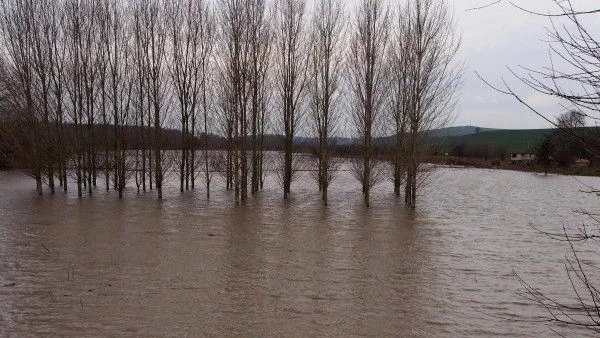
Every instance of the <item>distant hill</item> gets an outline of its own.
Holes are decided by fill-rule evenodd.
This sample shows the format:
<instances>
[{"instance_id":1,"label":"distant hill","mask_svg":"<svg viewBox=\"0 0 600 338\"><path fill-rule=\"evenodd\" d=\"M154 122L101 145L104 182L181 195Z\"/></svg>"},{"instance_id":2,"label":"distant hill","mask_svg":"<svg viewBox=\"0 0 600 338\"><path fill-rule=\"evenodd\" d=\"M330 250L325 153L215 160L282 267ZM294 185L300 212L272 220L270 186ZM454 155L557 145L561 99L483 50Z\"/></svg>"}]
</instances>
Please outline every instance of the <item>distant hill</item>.
<instances>
[{"instance_id":1,"label":"distant hill","mask_svg":"<svg viewBox=\"0 0 600 338\"><path fill-rule=\"evenodd\" d=\"M491 130L459 136L452 136L443 138L442 147L445 151L449 151L453 147L460 144L471 145L488 145L492 146L503 147L509 152L531 152L534 147L539 144L543 137L552 133L554 129L524 129L522 130Z\"/></svg>"},{"instance_id":2,"label":"distant hill","mask_svg":"<svg viewBox=\"0 0 600 338\"><path fill-rule=\"evenodd\" d=\"M459 126L455 127L450 127L433 130L423 133L440 141L441 151L450 152L452 148L458 145L477 146L484 145L494 147L503 148L508 152L530 152L538 144L544 136L552 133L553 129L524 129L520 130L498 129L486 128L474 126ZM374 139L375 145L390 146L395 144L395 135Z\"/></svg>"},{"instance_id":3,"label":"distant hill","mask_svg":"<svg viewBox=\"0 0 600 338\"><path fill-rule=\"evenodd\" d=\"M346 146L355 145L360 143L357 138L339 137L332 137L330 140L332 145L341 146ZM294 137L294 145L302 147L316 147L318 144L318 138L302 137Z\"/></svg>"},{"instance_id":4,"label":"distant hill","mask_svg":"<svg viewBox=\"0 0 600 338\"><path fill-rule=\"evenodd\" d=\"M470 135L475 134L482 132L493 131L498 129L478 127L479 126L458 126L454 127L449 127L433 130L427 133L431 136L438 137L454 137Z\"/></svg>"},{"instance_id":5,"label":"distant hill","mask_svg":"<svg viewBox=\"0 0 600 338\"><path fill-rule=\"evenodd\" d=\"M486 128L475 126L456 126L454 127L449 127L431 130L423 133L425 135L429 137L445 139L446 138L460 137L463 136L474 135L478 133L491 131L498 130L496 129ZM373 139L376 145L391 146L396 143L396 138L394 134L390 136L382 137Z\"/></svg>"}]
</instances>

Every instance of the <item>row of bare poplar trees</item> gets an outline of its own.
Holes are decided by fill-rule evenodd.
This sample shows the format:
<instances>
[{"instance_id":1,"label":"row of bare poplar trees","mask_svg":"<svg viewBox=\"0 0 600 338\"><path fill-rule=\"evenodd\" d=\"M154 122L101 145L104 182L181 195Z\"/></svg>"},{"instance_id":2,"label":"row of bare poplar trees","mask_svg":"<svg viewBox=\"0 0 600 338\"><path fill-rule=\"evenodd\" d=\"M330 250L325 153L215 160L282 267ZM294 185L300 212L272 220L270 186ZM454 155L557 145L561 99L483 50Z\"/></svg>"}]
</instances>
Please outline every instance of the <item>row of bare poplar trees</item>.
<instances>
[{"instance_id":1,"label":"row of bare poplar trees","mask_svg":"<svg viewBox=\"0 0 600 338\"><path fill-rule=\"evenodd\" d=\"M90 194L103 177L106 189L115 188L121 196L128 181L135 179L138 190L156 189L161 199L164 178L172 163L178 164L180 190L195 189L197 176L203 172L208 196L215 162L222 162L228 189L234 190L236 200L242 201L263 188L265 135L270 132L284 135L284 150L280 174L285 198L289 197L294 171L294 142L302 125L316 141L317 179L324 202L336 168L331 157L337 138L354 130L362 145L356 168L367 206L379 160L375 155L375 137L394 134L393 179L397 196L404 185L406 205L415 206L420 171L427 148L427 131L445 125L452 115L461 72L455 58L461 41L455 33L453 15L442 0L407 0L400 3L369 0L360 0L356 7L345 9L343 0L317 0L310 9L304 0L1 0L2 63L0 73L3 134L24 157L29 173L36 179L38 192L42 194L44 181L54 193L57 183L66 191L69 177L74 178L80 197L86 188ZM227 153L222 161L210 160L210 134L219 134L227 138ZM165 148L165 128L180 128L179 155L171 159Z\"/></svg>"}]
</instances>

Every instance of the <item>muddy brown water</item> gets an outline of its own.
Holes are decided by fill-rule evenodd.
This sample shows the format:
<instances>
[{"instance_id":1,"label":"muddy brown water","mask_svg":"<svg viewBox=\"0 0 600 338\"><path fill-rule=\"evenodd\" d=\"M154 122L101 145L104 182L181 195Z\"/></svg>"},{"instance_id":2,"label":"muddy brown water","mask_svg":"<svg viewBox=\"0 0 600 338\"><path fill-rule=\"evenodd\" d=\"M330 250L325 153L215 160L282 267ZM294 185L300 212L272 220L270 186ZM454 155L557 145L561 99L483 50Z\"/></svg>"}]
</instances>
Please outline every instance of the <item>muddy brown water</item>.
<instances>
[{"instance_id":1,"label":"muddy brown water","mask_svg":"<svg viewBox=\"0 0 600 338\"><path fill-rule=\"evenodd\" d=\"M535 175L530 173L442 167L424 191L416 211L406 210L386 183L375 188L371 209L364 208L359 186L348 173L342 173L331 186L329 206L322 206L313 180L304 173L294 182L292 199L285 203L274 178L268 179L266 189L243 206L235 206L231 195L217 180L210 201L206 201L204 190L180 194L175 182L165 188L165 200L157 201L154 193L139 194L130 186L123 201L98 187L92 197L77 198L75 191L37 198L32 180L15 172L0 172L0 337L465 337L542 337L554 334L549 324L521 320L545 314L540 308L518 295L522 289L513 271L549 294L565 299L572 294L563 263L569 247L536 234L527 224L532 222L547 229L561 229L563 224L580 224L586 220L571 211L578 208L597 209L598 197L580 192L581 184L573 177ZM570 336L586 336L588 332L565 329ZM578 178L586 183L600 186L598 178Z\"/></svg>"}]
</instances>

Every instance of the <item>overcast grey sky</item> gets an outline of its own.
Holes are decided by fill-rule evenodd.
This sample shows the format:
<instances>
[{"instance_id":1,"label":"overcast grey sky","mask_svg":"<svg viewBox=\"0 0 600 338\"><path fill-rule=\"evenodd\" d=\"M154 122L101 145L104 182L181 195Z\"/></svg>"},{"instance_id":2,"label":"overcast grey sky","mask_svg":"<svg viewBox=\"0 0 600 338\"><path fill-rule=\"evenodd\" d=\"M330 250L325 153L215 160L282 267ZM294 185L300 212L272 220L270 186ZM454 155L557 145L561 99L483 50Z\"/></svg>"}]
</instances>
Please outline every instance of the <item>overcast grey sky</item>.
<instances>
[{"instance_id":1,"label":"overcast grey sky","mask_svg":"<svg viewBox=\"0 0 600 338\"><path fill-rule=\"evenodd\" d=\"M551 116L557 116L563 109L554 99L536 93L520 84L510 73L507 67L518 70L519 65L537 69L549 63L546 27L551 23L548 18L528 14L514 7L506 0L492 6L479 10L467 11L468 9L492 3L495 0L447 0L449 5L454 6L459 31L463 33L463 43L461 55L465 63L464 85L461 92L455 125L475 125L484 127L517 129L550 127L548 123L516 102L514 98L502 95L489 88L474 74L477 70L487 81L499 85L503 77L532 105ZM556 5L550 0L512 0L518 5L535 11L547 13L549 11L556 13ZM598 7L598 2L589 0L580 0L573 3L580 8ZM595 22L593 32L600 32L599 25Z\"/></svg>"}]
</instances>

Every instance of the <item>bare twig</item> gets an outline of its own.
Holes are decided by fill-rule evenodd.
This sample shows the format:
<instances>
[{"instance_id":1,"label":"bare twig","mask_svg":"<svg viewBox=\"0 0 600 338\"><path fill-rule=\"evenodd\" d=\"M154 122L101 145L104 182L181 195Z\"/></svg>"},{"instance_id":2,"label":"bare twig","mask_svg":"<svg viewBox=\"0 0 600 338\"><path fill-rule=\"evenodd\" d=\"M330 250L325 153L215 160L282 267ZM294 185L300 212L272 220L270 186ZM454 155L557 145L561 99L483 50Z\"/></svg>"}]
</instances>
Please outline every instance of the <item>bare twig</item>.
<instances>
[{"instance_id":1,"label":"bare twig","mask_svg":"<svg viewBox=\"0 0 600 338\"><path fill-rule=\"evenodd\" d=\"M495 1L486 5L481 6L477 7L470 8L464 11L467 12L477 10L481 10L495 5L502 2L504 0L499 0Z\"/></svg>"}]
</instances>

